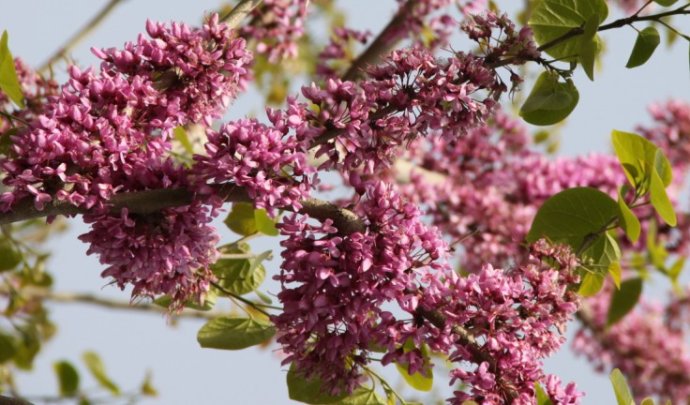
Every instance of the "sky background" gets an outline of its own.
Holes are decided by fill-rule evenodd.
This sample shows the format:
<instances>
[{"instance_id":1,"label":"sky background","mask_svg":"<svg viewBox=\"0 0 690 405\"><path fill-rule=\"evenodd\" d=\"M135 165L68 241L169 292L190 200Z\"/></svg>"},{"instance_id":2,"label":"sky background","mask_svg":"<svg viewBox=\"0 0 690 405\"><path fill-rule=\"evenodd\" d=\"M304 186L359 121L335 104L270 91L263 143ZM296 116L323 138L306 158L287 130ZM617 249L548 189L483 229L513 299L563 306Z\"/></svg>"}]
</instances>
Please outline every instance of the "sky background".
<instances>
[{"instance_id":1,"label":"sky background","mask_svg":"<svg viewBox=\"0 0 690 405\"><path fill-rule=\"evenodd\" d=\"M35 372L20 375L18 385L25 395L54 395L58 390L51 363L62 358L79 365L83 387L95 386L95 382L87 377L80 361L83 350L96 350L102 357L109 374L123 390L136 389L147 370L153 371L153 383L160 393L159 397L144 403L171 404L288 404L284 367L273 350L217 351L200 349L196 341L196 332L204 322L200 320L182 320L173 328L161 315L109 310L76 304L50 304L52 316L59 328L57 335L45 347L36 362ZM638 124L650 121L645 109L650 102L676 98L688 98L690 75L688 67L688 45L680 40L671 51L662 46L645 66L630 71L624 67L636 36L635 31L628 27L603 33L608 47L602 70L597 73L595 83L590 82L579 69L574 78L580 92L580 102L562 132L561 155L574 155L609 151L609 134L612 129L631 130ZM0 12L0 30L9 30L11 52L37 67L106 2L93 0L33 1L5 1ZM82 67L96 63L89 51L90 46L105 47L120 46L142 32L146 18L163 21L175 20L197 25L204 13L219 6L219 0L176 1L147 0L131 0L123 2L101 26L73 52L75 59ZM130 295L110 286L99 276L103 268L96 258L84 255L87 247L75 238L87 229L77 218L69 221L70 231L48 243L54 254L49 264L56 281L55 290L63 292L91 292L126 301ZM596 374L586 362L570 355L567 343L560 353L547 361L547 371L558 374L565 381L575 381L586 394L583 404L613 403L614 397L606 376ZM339 2L345 6L352 26L376 32L387 23L395 8L394 0L347 0ZM261 99L251 94L242 98L231 108L230 118L261 109ZM668 286L661 280L650 290L663 294ZM504 0L495 3L511 10L517 2ZM275 258L267 267L270 274L274 274L278 264ZM258 247L272 248L275 241L265 239ZM222 240L229 241L235 237L224 231ZM267 283L269 291L277 292L275 283Z\"/></svg>"}]
</instances>

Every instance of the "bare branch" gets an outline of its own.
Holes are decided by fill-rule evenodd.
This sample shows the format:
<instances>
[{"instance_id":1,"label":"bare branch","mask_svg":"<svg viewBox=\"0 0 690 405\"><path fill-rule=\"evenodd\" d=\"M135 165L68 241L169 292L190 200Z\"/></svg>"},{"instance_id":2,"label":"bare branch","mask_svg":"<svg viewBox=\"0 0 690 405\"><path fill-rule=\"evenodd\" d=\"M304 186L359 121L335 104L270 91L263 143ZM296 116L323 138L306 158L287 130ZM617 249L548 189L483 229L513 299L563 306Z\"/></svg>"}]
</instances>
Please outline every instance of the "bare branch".
<instances>
[{"instance_id":1,"label":"bare branch","mask_svg":"<svg viewBox=\"0 0 690 405\"><path fill-rule=\"evenodd\" d=\"M64 45L51 56L39 67L38 72L40 73L44 73L54 64L59 60L67 56L78 44L95 30L123 0L110 0L99 12L78 31L66 41Z\"/></svg>"}]
</instances>

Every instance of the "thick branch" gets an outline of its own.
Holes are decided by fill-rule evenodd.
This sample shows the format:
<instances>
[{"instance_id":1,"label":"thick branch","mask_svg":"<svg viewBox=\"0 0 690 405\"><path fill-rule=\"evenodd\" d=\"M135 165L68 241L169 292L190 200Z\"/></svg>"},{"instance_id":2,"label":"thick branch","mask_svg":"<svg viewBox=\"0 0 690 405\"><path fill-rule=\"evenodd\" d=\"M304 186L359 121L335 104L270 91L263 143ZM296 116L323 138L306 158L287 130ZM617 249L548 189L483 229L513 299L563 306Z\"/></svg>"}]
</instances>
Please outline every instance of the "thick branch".
<instances>
[{"instance_id":1,"label":"thick branch","mask_svg":"<svg viewBox=\"0 0 690 405\"><path fill-rule=\"evenodd\" d=\"M144 214L150 214L166 208L189 205L195 197L193 192L182 188L162 189L117 194L109 201L112 213L119 213L123 208L127 208L131 213ZM310 198L301 202L303 207L299 212L320 220L331 219L342 234L348 234L365 231L366 225L352 211L339 207L331 203L317 199ZM36 209L31 199L26 199L14 206L12 211L0 214L0 225L35 218L62 215L69 216L86 213L88 210L74 206L68 203L55 200L45 206L43 210ZM233 185L226 185L218 188L217 194L227 202L252 202L245 190ZM291 209L287 206L286 211Z\"/></svg>"}]
</instances>

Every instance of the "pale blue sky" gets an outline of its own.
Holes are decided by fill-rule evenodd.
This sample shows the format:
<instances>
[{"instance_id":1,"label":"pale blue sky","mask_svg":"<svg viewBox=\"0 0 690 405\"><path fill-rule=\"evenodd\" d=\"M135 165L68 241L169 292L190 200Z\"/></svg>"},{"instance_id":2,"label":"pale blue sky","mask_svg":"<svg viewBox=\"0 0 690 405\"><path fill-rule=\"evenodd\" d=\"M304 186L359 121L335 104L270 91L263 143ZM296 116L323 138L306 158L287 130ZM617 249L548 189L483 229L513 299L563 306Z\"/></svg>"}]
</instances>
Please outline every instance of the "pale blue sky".
<instances>
[{"instance_id":1,"label":"pale blue sky","mask_svg":"<svg viewBox=\"0 0 690 405\"><path fill-rule=\"evenodd\" d=\"M202 321L185 320L171 328L161 316L124 311L117 312L86 306L55 304L50 308L60 331L38 357L35 372L19 377L22 393L39 395L56 393L56 384L51 365L53 361L64 358L77 362L83 350L90 349L100 353L111 376L125 389L137 387L147 369L153 370L153 381L161 396L147 403L171 404L277 404L288 403L283 369L276 354L269 350L223 351L203 350L198 347L195 336ZM687 44L679 42L672 52L658 52L646 66L632 70L623 68L636 35L629 27L605 33L609 48L602 71L593 84L580 72L575 79L581 94L580 102L563 133L562 154L573 155L594 151L607 152L610 129L631 129L638 123L648 121L646 107L650 101L666 100L669 96L687 98L690 82ZM104 4L106 0L20 1L4 0L0 17L0 30L8 29L12 52L36 67ZM176 1L149 0L130 0L124 2L103 25L73 53L82 67L95 61L88 51L89 46L107 47L119 46L125 41L134 39L143 29L146 18L163 21L173 19L196 25L203 14L220 4L218 0ZM77 220L72 220L70 232L49 244L55 251L49 267L55 275L57 291L95 292L111 298L128 299L128 294L111 287L104 287L105 282L99 275L103 268L94 257L85 256L86 246L75 239L86 228ZM548 361L548 369L568 381L576 381L580 389L588 393L584 404L612 403L614 398L606 378L594 373L586 362L570 356L566 347L562 353ZM354 26L376 30L385 24L395 6L394 0L344 0ZM239 100L232 109L232 117L261 109L260 101L253 95ZM276 268L275 259L268 267L272 275ZM660 281L657 291L665 291L666 285ZM261 246L273 247L267 239ZM498 0L499 6L513 3ZM86 387L95 383L86 379ZM224 233L225 241L232 237Z\"/></svg>"}]
</instances>

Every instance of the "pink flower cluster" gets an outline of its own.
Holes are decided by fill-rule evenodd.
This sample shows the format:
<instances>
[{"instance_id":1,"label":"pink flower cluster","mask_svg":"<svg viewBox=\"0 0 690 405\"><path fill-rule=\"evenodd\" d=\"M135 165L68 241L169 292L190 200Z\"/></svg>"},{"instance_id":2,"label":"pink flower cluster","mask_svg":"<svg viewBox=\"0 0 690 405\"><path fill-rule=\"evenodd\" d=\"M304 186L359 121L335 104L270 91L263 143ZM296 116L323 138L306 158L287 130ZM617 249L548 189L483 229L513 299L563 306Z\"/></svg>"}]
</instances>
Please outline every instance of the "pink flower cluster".
<instances>
[{"instance_id":1,"label":"pink flower cluster","mask_svg":"<svg viewBox=\"0 0 690 405\"><path fill-rule=\"evenodd\" d=\"M270 111L270 117L273 121L274 126L268 126L253 119L242 119L223 125L219 131L208 131L207 154L195 156L194 173L205 182L202 187L230 182L245 189L257 208L265 208L272 216L276 208L290 207L298 211L301 207L300 201L307 197L316 180L313 169L307 162L308 138L301 138L299 130L296 136L287 132L300 126L301 118L297 115L288 116L281 111Z\"/></svg>"},{"instance_id":2,"label":"pink flower cluster","mask_svg":"<svg viewBox=\"0 0 690 405\"><path fill-rule=\"evenodd\" d=\"M170 27L150 22L146 24L152 39L140 37L136 44L128 43L123 50L94 50L104 61L98 74L89 69L83 71L72 65L69 71L70 78L59 94L45 106L45 111L28 130L12 137L14 158L0 160L0 166L6 174L3 182L13 190L0 195L0 210L7 211L17 201L32 195L38 209L55 199L86 208L99 208L135 174L132 168L161 160L170 148L169 136L175 126L191 123L210 123L211 118L218 117L238 91L243 88L249 73L247 69L252 57L244 48L244 40L234 39L226 26L218 23L216 15L202 29L192 29L182 24L174 24Z\"/></svg>"},{"instance_id":3,"label":"pink flower cluster","mask_svg":"<svg viewBox=\"0 0 690 405\"><path fill-rule=\"evenodd\" d=\"M421 275L442 265L435 261L446 255L446 246L435 231L424 226L414 205L404 203L390 187L380 183L366 185L366 193L355 208L367 221L369 228L367 232L341 236L330 221L313 226L306 217L288 216L280 226L282 234L287 237L283 242L281 273L277 278L283 286L278 296L283 305L283 312L272 319L278 329L278 340L287 356L283 363L292 363L308 377L319 376L331 391L351 391L356 387L364 366L370 361L367 355L374 344L395 349L403 344L401 332L393 333L385 327L399 324L394 315L383 307L387 303L396 304L409 314L416 310L416 289Z\"/></svg>"},{"instance_id":4,"label":"pink flower cluster","mask_svg":"<svg viewBox=\"0 0 690 405\"><path fill-rule=\"evenodd\" d=\"M579 299L576 293L567 288L580 280L575 271L577 260L567 247L559 246L552 247L541 241L532 246L528 259L518 267L505 271L486 266L479 273L463 278L454 273L431 280L420 299L419 306L427 310L432 309L445 316L445 333L450 334L451 349L450 360L459 365L452 373L453 378L469 385L467 391L457 391L451 403L460 404L467 400L489 403L531 404L534 400L534 383L545 380L540 361L559 348L565 339L561 334L579 306ZM559 403L577 403L580 395L571 384L563 392Z\"/></svg>"},{"instance_id":5,"label":"pink flower cluster","mask_svg":"<svg viewBox=\"0 0 690 405\"><path fill-rule=\"evenodd\" d=\"M372 173L387 167L402 147L414 139L432 134L453 138L462 136L472 128L480 126L493 109L496 97L502 90L494 71L484 65L482 59L463 54L457 54L447 60L439 61L427 50L416 48L393 52L384 63L369 70L367 79L357 84L331 79L321 88L313 84L302 89L304 96L311 102L319 107L318 111L309 110L304 113L312 128L320 129L321 134L314 139L319 146L316 156L326 154L330 161L322 167L338 167L348 171L360 169L367 173Z\"/></svg>"},{"instance_id":6,"label":"pink flower cluster","mask_svg":"<svg viewBox=\"0 0 690 405\"><path fill-rule=\"evenodd\" d=\"M583 326L577 331L573 344L574 351L587 357L600 372L617 366L627 378L636 398L640 399L649 396L659 396L661 401L669 400L673 403L686 403L690 395L690 350L687 346L687 324L680 328L659 305L643 302L631 313L611 327L605 326L612 293L615 287L609 285L605 291L587 302Z\"/></svg>"},{"instance_id":7,"label":"pink flower cluster","mask_svg":"<svg viewBox=\"0 0 690 405\"><path fill-rule=\"evenodd\" d=\"M234 37L229 28L213 16L199 29L176 23L170 25L148 22L146 26L150 39L140 35L136 43L126 43L123 49L92 50L103 62L99 71L69 67L69 79L56 96L49 98L41 114L24 130L13 136L11 154L0 161L4 174L3 183L10 189L0 196L0 211L9 211L22 199L32 198L37 209L43 209L47 203L64 202L88 211L84 217L92 229L81 239L92 244L88 253L96 253L108 268L103 274L114 278L119 286L134 284L134 295L171 294L177 304L191 297L198 298L207 289L210 273L207 266L215 260L215 232L208 224L212 214L198 202L149 215L126 212L109 214L109 201L115 193L188 186L189 171L169 159L171 131L176 126L196 123L209 126L213 118L218 118L238 92L244 88L250 74L251 55L245 48L245 41Z\"/></svg>"},{"instance_id":8,"label":"pink flower cluster","mask_svg":"<svg viewBox=\"0 0 690 405\"><path fill-rule=\"evenodd\" d=\"M462 26L462 30L467 34L470 39L480 44L480 48L486 56L487 63L495 63L506 57L512 57L512 66L540 57L540 53L533 38L533 34L530 27L526 26L516 30L515 25L506 14L497 15L493 12L488 12L483 14L470 16Z\"/></svg>"},{"instance_id":9,"label":"pink flower cluster","mask_svg":"<svg viewBox=\"0 0 690 405\"><path fill-rule=\"evenodd\" d=\"M120 288L133 285L132 297L144 296L151 297L166 293L172 300L170 311L180 310L187 301L201 302L210 285L212 275L209 265L216 261L218 254L215 246L219 239L215 228L209 225L215 214L198 199L190 205L165 209L150 213L140 214L130 213L125 207L119 215L106 213L84 214L84 221L92 225L90 231L80 236L80 240L91 245L86 254L96 254L107 267L102 273L102 277L112 277ZM136 172L150 189L186 186L184 170L173 167L172 163L168 162L159 168L139 167Z\"/></svg>"},{"instance_id":10,"label":"pink flower cluster","mask_svg":"<svg viewBox=\"0 0 690 405\"><path fill-rule=\"evenodd\" d=\"M308 13L309 0L264 0L262 4L252 12L252 21L240 29L242 37L258 41L256 48L257 53L266 54L269 61L274 63L285 58L295 58L298 53L298 40L305 32L305 24Z\"/></svg>"}]
</instances>

